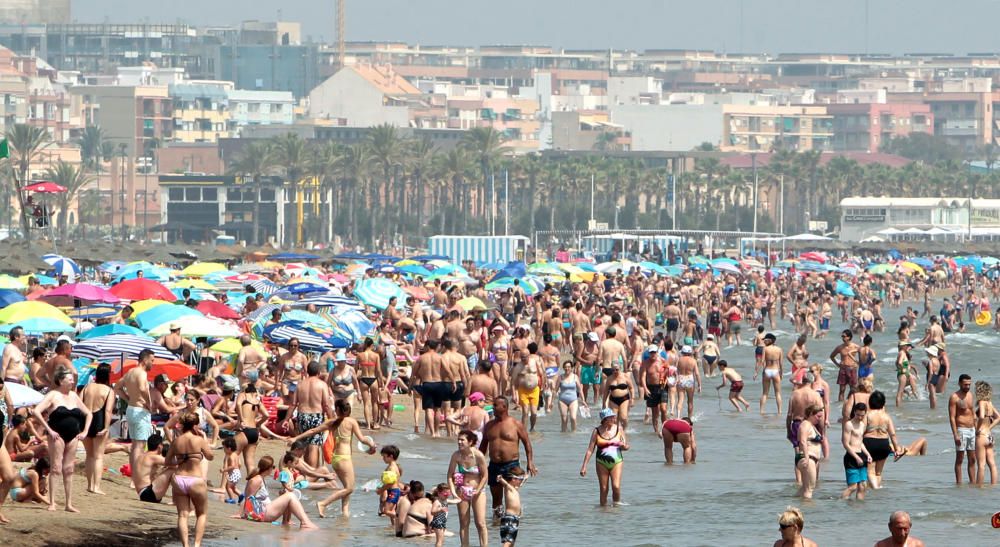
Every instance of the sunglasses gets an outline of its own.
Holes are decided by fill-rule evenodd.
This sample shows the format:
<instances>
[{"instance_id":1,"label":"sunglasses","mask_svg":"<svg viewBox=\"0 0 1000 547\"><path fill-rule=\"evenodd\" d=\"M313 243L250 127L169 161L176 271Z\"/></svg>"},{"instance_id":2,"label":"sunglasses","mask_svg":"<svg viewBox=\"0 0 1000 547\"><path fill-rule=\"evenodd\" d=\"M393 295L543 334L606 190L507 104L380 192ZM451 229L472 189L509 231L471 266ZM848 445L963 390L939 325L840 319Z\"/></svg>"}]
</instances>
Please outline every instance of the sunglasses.
<instances>
[{"instance_id":1,"label":"sunglasses","mask_svg":"<svg viewBox=\"0 0 1000 547\"><path fill-rule=\"evenodd\" d=\"M794 527L796 525L790 524L779 524L779 528L782 530L783 530Z\"/></svg>"}]
</instances>

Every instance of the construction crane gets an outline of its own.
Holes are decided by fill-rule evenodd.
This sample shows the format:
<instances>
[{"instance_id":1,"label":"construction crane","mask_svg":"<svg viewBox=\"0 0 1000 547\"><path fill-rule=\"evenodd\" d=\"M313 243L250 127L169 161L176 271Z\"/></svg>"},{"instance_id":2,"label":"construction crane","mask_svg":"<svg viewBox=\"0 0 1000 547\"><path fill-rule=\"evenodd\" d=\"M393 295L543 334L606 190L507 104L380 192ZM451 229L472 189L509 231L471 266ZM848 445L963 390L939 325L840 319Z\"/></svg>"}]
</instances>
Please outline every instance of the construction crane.
<instances>
[{"instance_id":1,"label":"construction crane","mask_svg":"<svg viewBox=\"0 0 1000 547\"><path fill-rule=\"evenodd\" d=\"M345 66L345 4L346 0L335 0L336 4L336 28L337 50L337 71Z\"/></svg>"}]
</instances>

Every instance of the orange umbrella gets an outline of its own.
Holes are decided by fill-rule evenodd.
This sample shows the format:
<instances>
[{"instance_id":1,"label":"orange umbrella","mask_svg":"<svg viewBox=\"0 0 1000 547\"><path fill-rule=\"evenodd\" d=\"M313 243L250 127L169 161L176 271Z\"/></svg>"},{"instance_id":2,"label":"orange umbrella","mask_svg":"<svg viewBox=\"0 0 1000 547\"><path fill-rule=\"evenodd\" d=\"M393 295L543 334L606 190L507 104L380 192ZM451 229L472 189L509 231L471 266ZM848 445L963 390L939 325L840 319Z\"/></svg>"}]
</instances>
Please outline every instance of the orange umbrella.
<instances>
[{"instance_id":1,"label":"orange umbrella","mask_svg":"<svg viewBox=\"0 0 1000 547\"><path fill-rule=\"evenodd\" d=\"M420 286L404 286L403 290L418 300L429 301L432 297L426 287Z\"/></svg>"},{"instance_id":2,"label":"orange umbrella","mask_svg":"<svg viewBox=\"0 0 1000 547\"><path fill-rule=\"evenodd\" d=\"M153 366L147 376L149 381L153 381L155 377L161 374L166 374L171 381L175 382L193 375L197 372L195 368L183 362L176 360L158 359L154 360ZM111 379L112 383L116 382L126 373L133 368L137 366L138 361L133 359L125 360L123 367L121 360L116 361L112 363L112 372Z\"/></svg>"}]
</instances>

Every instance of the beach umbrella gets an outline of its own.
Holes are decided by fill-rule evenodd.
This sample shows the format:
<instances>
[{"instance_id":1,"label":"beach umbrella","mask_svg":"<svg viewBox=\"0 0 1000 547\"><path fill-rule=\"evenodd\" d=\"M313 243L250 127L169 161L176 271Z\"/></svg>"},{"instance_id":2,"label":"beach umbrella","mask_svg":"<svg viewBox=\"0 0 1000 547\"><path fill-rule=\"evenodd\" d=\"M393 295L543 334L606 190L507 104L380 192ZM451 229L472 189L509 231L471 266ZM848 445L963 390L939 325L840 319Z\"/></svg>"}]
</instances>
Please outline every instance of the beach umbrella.
<instances>
[{"instance_id":1,"label":"beach umbrella","mask_svg":"<svg viewBox=\"0 0 1000 547\"><path fill-rule=\"evenodd\" d=\"M108 273L114 273L121 269L126 263L122 261L106 261L99 265L98 269Z\"/></svg>"},{"instance_id":2,"label":"beach umbrella","mask_svg":"<svg viewBox=\"0 0 1000 547\"><path fill-rule=\"evenodd\" d=\"M485 310L489 307L480 299L476 297L467 297L458 301L456 305L466 311L477 310Z\"/></svg>"},{"instance_id":3,"label":"beach umbrella","mask_svg":"<svg viewBox=\"0 0 1000 547\"><path fill-rule=\"evenodd\" d=\"M500 269L497 272L491 280L494 281L505 278L510 278L515 279L524 278L527 274L527 267L524 262L518 261L513 261L508 263Z\"/></svg>"},{"instance_id":4,"label":"beach umbrella","mask_svg":"<svg viewBox=\"0 0 1000 547\"><path fill-rule=\"evenodd\" d=\"M57 286L59 282L57 278L41 274L26 274L18 277L18 280L26 286L28 285L30 279L34 278L37 283L42 286L48 286L53 287Z\"/></svg>"},{"instance_id":5,"label":"beach umbrella","mask_svg":"<svg viewBox=\"0 0 1000 547\"><path fill-rule=\"evenodd\" d=\"M166 375L171 382L176 382L193 375L198 372L194 367L176 359L176 357L169 358L155 358L151 369L147 374L148 381L154 381L157 376ZM125 374L138 365L137 359L125 359L124 364L120 358L112 363L111 383L114 383L121 379Z\"/></svg>"},{"instance_id":6,"label":"beach umbrella","mask_svg":"<svg viewBox=\"0 0 1000 547\"><path fill-rule=\"evenodd\" d=\"M12 402L15 408L20 408L31 407L39 404L44 399L44 395L28 386L12 382L4 382L5 389L9 394Z\"/></svg>"},{"instance_id":7,"label":"beach umbrella","mask_svg":"<svg viewBox=\"0 0 1000 547\"><path fill-rule=\"evenodd\" d=\"M87 340L100 337L114 335L130 335L145 338L149 338L145 333L138 328L123 324L106 324L91 329L77 336L77 341Z\"/></svg>"},{"instance_id":8,"label":"beach umbrella","mask_svg":"<svg viewBox=\"0 0 1000 547\"><path fill-rule=\"evenodd\" d=\"M246 284L248 286L254 289L258 293L268 296L278 291L278 286L266 279L261 279L263 280L252 281Z\"/></svg>"},{"instance_id":9,"label":"beach umbrella","mask_svg":"<svg viewBox=\"0 0 1000 547\"><path fill-rule=\"evenodd\" d=\"M268 327L264 329L263 336L273 342L281 344L285 344L292 338L297 338L302 349L307 351L324 352L334 347L325 337L301 323L296 321L284 321Z\"/></svg>"},{"instance_id":10,"label":"beach umbrella","mask_svg":"<svg viewBox=\"0 0 1000 547\"><path fill-rule=\"evenodd\" d=\"M25 301L25 297L20 293L16 291L8 289L0 289L0 308L8 306L13 303Z\"/></svg>"},{"instance_id":11,"label":"beach umbrella","mask_svg":"<svg viewBox=\"0 0 1000 547\"><path fill-rule=\"evenodd\" d=\"M397 297L397 307L401 310L404 306L406 297L406 293L395 283L385 278L374 278L370 279L361 280L354 289L354 296L364 304L379 309L385 309L388 305L390 298L394 296Z\"/></svg>"},{"instance_id":12,"label":"beach umbrella","mask_svg":"<svg viewBox=\"0 0 1000 547\"><path fill-rule=\"evenodd\" d=\"M412 285L414 286L404 286L403 289L407 294L413 297L418 300L425 301L429 301L432 297L432 296L426 287L422 286Z\"/></svg>"},{"instance_id":13,"label":"beach umbrella","mask_svg":"<svg viewBox=\"0 0 1000 547\"><path fill-rule=\"evenodd\" d=\"M147 299L134 302L128 305L133 309L134 314L138 315L158 306L173 304L175 299L168 301L157 299Z\"/></svg>"},{"instance_id":14,"label":"beach umbrella","mask_svg":"<svg viewBox=\"0 0 1000 547\"><path fill-rule=\"evenodd\" d=\"M343 307L360 311L364 311L364 306L360 304L357 300L346 296L327 294L318 294L303 299L292 304L297 307L304 307L311 304L320 307Z\"/></svg>"},{"instance_id":15,"label":"beach umbrella","mask_svg":"<svg viewBox=\"0 0 1000 547\"><path fill-rule=\"evenodd\" d=\"M181 335L186 338L197 338L201 337L212 338L224 338L240 336L244 333L236 324L231 321L199 316L184 317L179 323L182 328ZM157 337L169 334L172 323L168 322L163 322L147 331L150 336Z\"/></svg>"},{"instance_id":16,"label":"beach umbrella","mask_svg":"<svg viewBox=\"0 0 1000 547\"><path fill-rule=\"evenodd\" d=\"M837 280L835 290L837 294L852 298L856 295L851 285L845 281L841 280Z\"/></svg>"},{"instance_id":17,"label":"beach umbrella","mask_svg":"<svg viewBox=\"0 0 1000 547\"><path fill-rule=\"evenodd\" d=\"M904 261L897 264L897 268L903 271L903 273L910 274L914 274L925 275L924 269L920 266L910 261Z\"/></svg>"},{"instance_id":18,"label":"beach umbrella","mask_svg":"<svg viewBox=\"0 0 1000 547\"><path fill-rule=\"evenodd\" d=\"M140 279L158 281L168 281L170 277L170 271L165 268L156 266L148 262L141 261L124 265L120 269L115 272L116 276L116 281L139 279L138 274L141 270L144 276Z\"/></svg>"},{"instance_id":19,"label":"beach umbrella","mask_svg":"<svg viewBox=\"0 0 1000 547\"><path fill-rule=\"evenodd\" d=\"M221 319L229 319L236 320L241 318L240 314L231 308L219 302L203 300L195 307L198 311L207 316L215 317Z\"/></svg>"},{"instance_id":20,"label":"beach umbrella","mask_svg":"<svg viewBox=\"0 0 1000 547\"><path fill-rule=\"evenodd\" d=\"M137 300L154 299L172 301L176 300L173 294L166 286L152 279L144 278L137 278L123 281L111 287L110 292L121 299L132 300Z\"/></svg>"},{"instance_id":21,"label":"beach umbrella","mask_svg":"<svg viewBox=\"0 0 1000 547\"><path fill-rule=\"evenodd\" d=\"M234 337L222 340L209 347L209 350L218 353L225 355L233 355L238 354L243 347L239 337ZM264 346L255 340L251 340L250 346L262 353L266 353Z\"/></svg>"},{"instance_id":22,"label":"beach umbrella","mask_svg":"<svg viewBox=\"0 0 1000 547\"><path fill-rule=\"evenodd\" d=\"M300 295L314 293L324 293L329 292L327 287L307 282L299 282L284 286L279 290L295 295Z\"/></svg>"},{"instance_id":23,"label":"beach umbrella","mask_svg":"<svg viewBox=\"0 0 1000 547\"><path fill-rule=\"evenodd\" d=\"M174 355L150 338L124 334L118 334L88 339L73 346L72 355L101 362L106 362L121 358L123 354L127 358L137 358L139 353L145 349L151 349L156 357L171 360L175 359Z\"/></svg>"},{"instance_id":24,"label":"beach umbrella","mask_svg":"<svg viewBox=\"0 0 1000 547\"><path fill-rule=\"evenodd\" d=\"M414 263L415 264L410 264L399 266L399 270L404 273L417 276L428 277L433 273L431 271L421 265Z\"/></svg>"},{"instance_id":25,"label":"beach umbrella","mask_svg":"<svg viewBox=\"0 0 1000 547\"><path fill-rule=\"evenodd\" d=\"M802 271L813 272L820 272L827 271L827 268L823 264L813 261L803 261L798 264L797 268Z\"/></svg>"},{"instance_id":26,"label":"beach umbrella","mask_svg":"<svg viewBox=\"0 0 1000 547\"><path fill-rule=\"evenodd\" d=\"M14 303L0 310L0 323L17 323L31 319L44 318L54 319L62 322L66 324L73 324L73 320L57 308L47 303L38 301L25 301Z\"/></svg>"},{"instance_id":27,"label":"beach umbrella","mask_svg":"<svg viewBox=\"0 0 1000 547\"><path fill-rule=\"evenodd\" d=\"M21 281L18 279L7 274L2 274L0 277L0 289L19 290L25 289L28 285L26 283Z\"/></svg>"},{"instance_id":28,"label":"beach umbrella","mask_svg":"<svg viewBox=\"0 0 1000 547\"><path fill-rule=\"evenodd\" d=\"M514 288L514 278L508 278L503 278L492 281L486 285L485 289L488 291L505 291L510 288ZM536 286L523 280L519 284L524 291L526 295L534 295L537 291Z\"/></svg>"},{"instance_id":29,"label":"beach umbrella","mask_svg":"<svg viewBox=\"0 0 1000 547\"><path fill-rule=\"evenodd\" d=\"M668 275L675 277L679 277L683 275L685 270L687 269L687 266L680 264L676 264L666 267Z\"/></svg>"},{"instance_id":30,"label":"beach umbrella","mask_svg":"<svg viewBox=\"0 0 1000 547\"><path fill-rule=\"evenodd\" d=\"M738 274L742 273L738 266L727 262L719 262L717 263L713 263L712 268L718 272L725 272Z\"/></svg>"},{"instance_id":31,"label":"beach umbrella","mask_svg":"<svg viewBox=\"0 0 1000 547\"><path fill-rule=\"evenodd\" d=\"M933 268L935 262L925 257L911 257L909 261L920 266L925 269L929 268ZM986 263L985 257L983 260L984 264Z\"/></svg>"},{"instance_id":32,"label":"beach umbrella","mask_svg":"<svg viewBox=\"0 0 1000 547\"><path fill-rule=\"evenodd\" d=\"M739 263L742 267L750 269L752 268L763 269L767 267L757 260L753 258L745 258Z\"/></svg>"},{"instance_id":33,"label":"beach umbrella","mask_svg":"<svg viewBox=\"0 0 1000 547\"><path fill-rule=\"evenodd\" d=\"M186 288L191 289L198 289L206 291L211 291L216 290L216 286L204 279L183 279L172 284L172 287L182 289Z\"/></svg>"},{"instance_id":34,"label":"beach umbrella","mask_svg":"<svg viewBox=\"0 0 1000 547\"><path fill-rule=\"evenodd\" d=\"M316 260L322 257L313 254L303 253L286 252L268 256L269 260L284 262L289 262L307 260Z\"/></svg>"},{"instance_id":35,"label":"beach umbrella","mask_svg":"<svg viewBox=\"0 0 1000 547\"><path fill-rule=\"evenodd\" d=\"M261 275L253 273L245 273L241 274L233 275L224 278L224 280L233 283L238 283L242 285L254 281L264 280L268 278Z\"/></svg>"},{"instance_id":36,"label":"beach umbrella","mask_svg":"<svg viewBox=\"0 0 1000 547\"><path fill-rule=\"evenodd\" d=\"M0 325L0 333L7 334L15 327L21 327L27 335L37 335L47 333L66 333L75 331L75 327L60 320L46 317L34 318L12 323Z\"/></svg>"},{"instance_id":37,"label":"beach umbrella","mask_svg":"<svg viewBox=\"0 0 1000 547\"><path fill-rule=\"evenodd\" d=\"M266 304L259 307L254 311L246 315L246 320L251 323L256 323L261 318L269 318L274 310L280 310L283 306L277 304Z\"/></svg>"},{"instance_id":38,"label":"beach umbrella","mask_svg":"<svg viewBox=\"0 0 1000 547\"><path fill-rule=\"evenodd\" d=\"M41 295L38 299L44 301L58 305L72 306L74 300L78 299L85 302L97 302L113 304L120 302L120 299L106 288L101 286L84 283L73 283L54 288Z\"/></svg>"},{"instance_id":39,"label":"beach umbrella","mask_svg":"<svg viewBox=\"0 0 1000 547\"><path fill-rule=\"evenodd\" d=\"M563 271L556 263L549 263L535 262L527 266L527 272L536 275L553 275L560 276L565 275Z\"/></svg>"},{"instance_id":40,"label":"beach umbrella","mask_svg":"<svg viewBox=\"0 0 1000 547\"><path fill-rule=\"evenodd\" d=\"M417 265L420 265L420 262L412 259L405 259L397 261L393 264L398 267Z\"/></svg>"},{"instance_id":41,"label":"beach umbrella","mask_svg":"<svg viewBox=\"0 0 1000 547\"><path fill-rule=\"evenodd\" d=\"M42 260L51 266L55 276L66 276L71 278L80 275L82 271L79 265L71 259L59 255L51 254L43 255Z\"/></svg>"},{"instance_id":42,"label":"beach umbrella","mask_svg":"<svg viewBox=\"0 0 1000 547\"><path fill-rule=\"evenodd\" d=\"M878 264L870 266L867 269L868 273L879 275L894 272L896 268L895 265L886 263L884 264Z\"/></svg>"},{"instance_id":43,"label":"beach umbrella","mask_svg":"<svg viewBox=\"0 0 1000 547\"><path fill-rule=\"evenodd\" d=\"M202 277L206 275L221 271L225 271L227 269L225 265L215 262L196 262L181 270L181 275L189 277Z\"/></svg>"},{"instance_id":44,"label":"beach umbrella","mask_svg":"<svg viewBox=\"0 0 1000 547\"><path fill-rule=\"evenodd\" d=\"M410 259L422 262L427 262L437 260L441 260L448 261L452 259L449 256L436 254L430 254L426 255L421 255L410 257Z\"/></svg>"},{"instance_id":45,"label":"beach umbrella","mask_svg":"<svg viewBox=\"0 0 1000 547\"><path fill-rule=\"evenodd\" d=\"M823 263L827 262L828 258L824 253L820 252L810 251L812 252L806 252L799 255L800 259Z\"/></svg>"},{"instance_id":46,"label":"beach umbrella","mask_svg":"<svg viewBox=\"0 0 1000 547\"><path fill-rule=\"evenodd\" d=\"M653 262L645 261L639 263L639 266L644 269L660 275L667 275L667 270L662 266Z\"/></svg>"},{"instance_id":47,"label":"beach umbrella","mask_svg":"<svg viewBox=\"0 0 1000 547\"><path fill-rule=\"evenodd\" d=\"M359 342L369 335L376 331L377 325L367 317L364 313L352 310L346 310L339 313L333 318L336 326L350 338L350 342L355 343Z\"/></svg>"},{"instance_id":48,"label":"beach umbrella","mask_svg":"<svg viewBox=\"0 0 1000 547\"><path fill-rule=\"evenodd\" d=\"M162 324L172 322L184 318L183 324L190 318L195 317L203 318L204 316L196 310L187 306L171 304L167 304L152 308L136 315L134 319L138 327L147 332Z\"/></svg>"}]
</instances>

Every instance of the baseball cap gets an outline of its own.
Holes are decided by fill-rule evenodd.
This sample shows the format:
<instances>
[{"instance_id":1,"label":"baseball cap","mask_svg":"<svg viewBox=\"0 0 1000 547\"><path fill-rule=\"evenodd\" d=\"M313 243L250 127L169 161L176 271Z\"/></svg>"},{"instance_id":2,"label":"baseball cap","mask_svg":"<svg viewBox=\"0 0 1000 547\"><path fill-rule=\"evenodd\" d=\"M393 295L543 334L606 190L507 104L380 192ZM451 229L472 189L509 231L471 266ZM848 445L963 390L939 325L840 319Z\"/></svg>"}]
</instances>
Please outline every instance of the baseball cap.
<instances>
[{"instance_id":1,"label":"baseball cap","mask_svg":"<svg viewBox=\"0 0 1000 547\"><path fill-rule=\"evenodd\" d=\"M64 335L59 336L56 340L57 343L62 341L66 341L70 343L70 344L74 344L74 341L68 336L64 334Z\"/></svg>"},{"instance_id":2,"label":"baseball cap","mask_svg":"<svg viewBox=\"0 0 1000 547\"><path fill-rule=\"evenodd\" d=\"M587 332L587 337L590 341L595 342L599 342L599 336L594 332L589 332L588 334Z\"/></svg>"},{"instance_id":3,"label":"baseball cap","mask_svg":"<svg viewBox=\"0 0 1000 547\"><path fill-rule=\"evenodd\" d=\"M336 353L334 359L336 361L347 361L346 349L339 349Z\"/></svg>"},{"instance_id":4,"label":"baseball cap","mask_svg":"<svg viewBox=\"0 0 1000 547\"><path fill-rule=\"evenodd\" d=\"M605 408L600 411L600 412L599 416L602 421L607 418L616 416L616 415L615 411L609 408Z\"/></svg>"},{"instance_id":5,"label":"baseball cap","mask_svg":"<svg viewBox=\"0 0 1000 547\"><path fill-rule=\"evenodd\" d=\"M469 395L469 401L473 403L479 402L480 401L485 400L485 397L483 393L479 392L474 392Z\"/></svg>"},{"instance_id":6,"label":"baseball cap","mask_svg":"<svg viewBox=\"0 0 1000 547\"><path fill-rule=\"evenodd\" d=\"M158 374L154 379L154 384L161 383L168 383L169 381L169 377L165 374Z\"/></svg>"},{"instance_id":7,"label":"baseball cap","mask_svg":"<svg viewBox=\"0 0 1000 547\"><path fill-rule=\"evenodd\" d=\"M180 324L176 322L171 322L169 326L169 330L171 331L180 330L181 328Z\"/></svg>"},{"instance_id":8,"label":"baseball cap","mask_svg":"<svg viewBox=\"0 0 1000 547\"><path fill-rule=\"evenodd\" d=\"M690 345L684 345L681 349L681 353L684 354L689 354L693 353L693 350Z\"/></svg>"}]
</instances>

